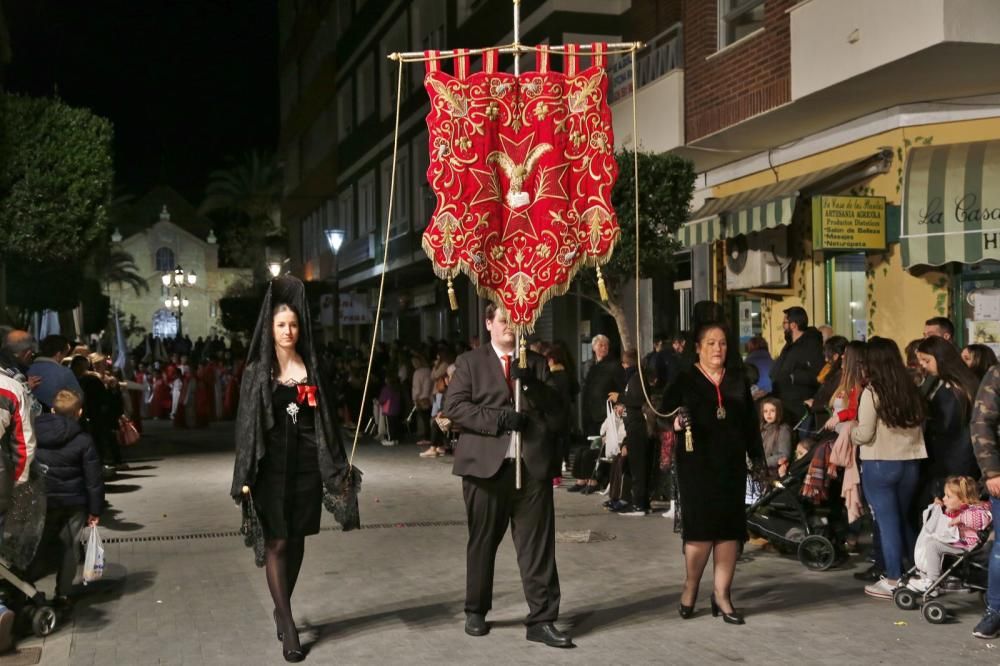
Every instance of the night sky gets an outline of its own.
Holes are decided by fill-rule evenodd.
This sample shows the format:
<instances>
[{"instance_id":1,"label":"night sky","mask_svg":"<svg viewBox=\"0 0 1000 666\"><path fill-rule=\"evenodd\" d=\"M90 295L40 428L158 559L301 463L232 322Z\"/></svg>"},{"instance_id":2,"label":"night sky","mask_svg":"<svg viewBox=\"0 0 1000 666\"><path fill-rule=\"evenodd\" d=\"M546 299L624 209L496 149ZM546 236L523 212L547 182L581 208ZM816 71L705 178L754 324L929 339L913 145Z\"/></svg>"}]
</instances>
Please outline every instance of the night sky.
<instances>
[{"instance_id":1,"label":"night sky","mask_svg":"<svg viewBox=\"0 0 1000 666\"><path fill-rule=\"evenodd\" d=\"M13 57L6 84L8 91L42 97L57 93L68 105L86 107L112 121L115 129L116 186L137 197L156 184L172 185L197 206L203 198L208 172L226 165L226 158L254 148L274 152L278 134L278 51L277 0L2 0L11 34Z\"/></svg>"}]
</instances>

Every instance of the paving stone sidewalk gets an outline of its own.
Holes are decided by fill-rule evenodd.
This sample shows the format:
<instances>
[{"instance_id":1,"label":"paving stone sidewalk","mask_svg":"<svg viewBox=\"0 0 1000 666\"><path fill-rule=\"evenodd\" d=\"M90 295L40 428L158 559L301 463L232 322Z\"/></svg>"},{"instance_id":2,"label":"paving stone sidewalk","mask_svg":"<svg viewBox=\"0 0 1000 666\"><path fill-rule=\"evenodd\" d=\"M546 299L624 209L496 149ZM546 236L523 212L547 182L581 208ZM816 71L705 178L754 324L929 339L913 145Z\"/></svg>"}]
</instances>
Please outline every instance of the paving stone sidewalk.
<instances>
[{"instance_id":1,"label":"paving stone sidewalk","mask_svg":"<svg viewBox=\"0 0 1000 666\"><path fill-rule=\"evenodd\" d=\"M592 543L560 542L556 548L563 594L561 623L579 643L575 650L561 651L526 642L521 621L526 611L511 542L507 538L498 557L492 632L485 638L469 638L462 633L465 529L460 480L450 474L449 459L419 459L414 445L387 449L369 442L360 448L357 463L365 472L361 517L368 528L346 534L330 529L310 539L293 606L312 664L624 664L785 663L860 664L1000 663L1000 641L979 641L970 635L981 609L975 594L945 599L957 614L954 623L935 627L887 602L868 599L850 575L866 564L856 559L843 569L824 573L807 572L796 560L751 549L737 571L735 602L748 614L746 627L727 626L707 612L711 573L707 571L695 617L684 622L675 613L683 572L679 538L671 532L672 522L657 516L630 518L604 513L598 497L557 492L557 529L564 533L592 529L610 538ZM283 664L271 617L271 603L262 574L236 535L240 514L227 496L232 466L232 425L216 424L207 432L182 432L154 422L146 439L128 454L133 468L108 486L112 511L104 522L108 565L105 577L78 605L73 621L45 640L26 639L21 646L43 646L42 665L183 664ZM323 527L335 525L327 515Z\"/></svg>"}]
</instances>

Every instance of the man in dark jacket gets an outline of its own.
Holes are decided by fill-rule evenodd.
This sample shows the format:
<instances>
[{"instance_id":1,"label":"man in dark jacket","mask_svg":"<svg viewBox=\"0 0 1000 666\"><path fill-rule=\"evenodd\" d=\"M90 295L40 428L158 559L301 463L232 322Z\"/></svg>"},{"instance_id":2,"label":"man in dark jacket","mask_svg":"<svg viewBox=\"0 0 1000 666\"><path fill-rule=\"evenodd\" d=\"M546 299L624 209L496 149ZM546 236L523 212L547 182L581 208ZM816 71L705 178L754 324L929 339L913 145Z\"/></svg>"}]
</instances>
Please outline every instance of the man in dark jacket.
<instances>
[{"instance_id":1,"label":"man in dark jacket","mask_svg":"<svg viewBox=\"0 0 1000 666\"><path fill-rule=\"evenodd\" d=\"M84 524L93 527L97 526L104 502L104 486L100 460L92 438L82 430L78 421L82 414L82 398L73 391L61 390L55 395L52 413L43 413L36 418L35 425L38 443L35 455L45 477L47 501L46 521L42 538L32 569L36 576L44 575L50 568L51 561L59 562L55 594L57 599L65 600L69 595L76 572L78 535Z\"/></svg>"},{"instance_id":2,"label":"man in dark jacket","mask_svg":"<svg viewBox=\"0 0 1000 666\"><path fill-rule=\"evenodd\" d=\"M610 341L605 335L596 335L592 341L593 356L584 366L584 383L582 391L582 423L584 435L589 436L599 435L601 426L606 418L606 405L610 393L621 391L624 385L624 372L618 360L610 355Z\"/></svg>"},{"instance_id":3,"label":"man in dark jacket","mask_svg":"<svg viewBox=\"0 0 1000 666\"><path fill-rule=\"evenodd\" d=\"M526 639L555 647L573 647L570 637L555 627L561 597L555 557L555 531L552 479L559 471L560 458L548 430L559 427L564 407L546 382L548 371L543 357L529 352L527 368L518 368L513 328L508 324L507 313L489 304L485 313L485 325L490 334L489 342L459 356L446 396L445 413L462 430L455 451L453 473L461 476L468 523L465 633L481 637L490 632L485 615L491 610L496 551L510 525L529 611ZM511 434L515 431L522 433L522 460L517 460ZM514 407L518 380L525 409L517 412ZM515 488L516 466L520 465L523 476L522 488Z\"/></svg>"},{"instance_id":4,"label":"man in dark jacket","mask_svg":"<svg viewBox=\"0 0 1000 666\"><path fill-rule=\"evenodd\" d=\"M616 401L623 409L622 416L626 433L623 452L632 482L632 505L617 513L628 516L644 516L650 513L649 479L651 469L652 455L645 417L642 410L646 403L641 376L637 370L637 353L633 350L627 350L623 353L622 360L626 382L623 392L616 396Z\"/></svg>"},{"instance_id":5,"label":"man in dark jacket","mask_svg":"<svg viewBox=\"0 0 1000 666\"><path fill-rule=\"evenodd\" d=\"M817 377L824 364L823 341L822 336L818 330L808 325L808 316L804 308L795 306L785 310L783 324L786 343L771 369L772 393L782 401L786 422L793 426L797 424L805 414L807 409L805 401L813 397L819 387Z\"/></svg>"}]
</instances>

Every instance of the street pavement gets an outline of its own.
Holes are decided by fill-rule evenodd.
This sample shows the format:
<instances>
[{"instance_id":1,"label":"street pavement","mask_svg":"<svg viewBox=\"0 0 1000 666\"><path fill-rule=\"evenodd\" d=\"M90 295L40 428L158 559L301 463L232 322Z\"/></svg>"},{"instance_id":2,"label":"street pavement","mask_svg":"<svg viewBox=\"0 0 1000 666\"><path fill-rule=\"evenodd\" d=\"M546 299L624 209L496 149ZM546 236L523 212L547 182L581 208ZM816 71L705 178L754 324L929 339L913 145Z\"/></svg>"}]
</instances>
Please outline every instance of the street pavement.
<instances>
[{"instance_id":1,"label":"street pavement","mask_svg":"<svg viewBox=\"0 0 1000 666\"><path fill-rule=\"evenodd\" d=\"M746 613L746 626L731 626L710 615L711 570L706 572L694 619L680 620L676 611L683 573L680 540L663 517L629 518L603 512L600 497L557 492L558 563L562 588L561 626L574 635L578 648L561 651L525 641L522 619L526 612L511 539L505 539L498 556L491 634L475 639L463 634L464 552L466 534L460 480L450 474L450 459L418 459L415 445L386 448L369 441L359 447L356 462L365 473L361 507L365 529L341 534L327 514L320 534L308 539L304 564L292 606L311 664L697 664L731 662L750 664L859 664L1000 663L1000 641L975 640L970 633L982 610L977 595L953 595L944 599L955 612L954 622L937 626L926 623L917 612L901 612L890 602L868 599L851 574L868 564L857 557L841 570L809 572L794 559L750 547L737 572L734 600ZM232 424L215 424L207 431L180 431L154 421L141 443L126 453L132 468L107 485L111 507L102 522L107 564L104 580L87 588L72 617L47 639L25 638L20 647L42 647L42 665L106 666L116 664L245 665L284 664L271 617L272 605L262 573L237 535L240 513L228 496L232 465ZM585 529L594 531L590 542L574 542ZM39 584L49 594L54 583L50 577ZM1 666L14 657L0 657Z\"/></svg>"}]
</instances>

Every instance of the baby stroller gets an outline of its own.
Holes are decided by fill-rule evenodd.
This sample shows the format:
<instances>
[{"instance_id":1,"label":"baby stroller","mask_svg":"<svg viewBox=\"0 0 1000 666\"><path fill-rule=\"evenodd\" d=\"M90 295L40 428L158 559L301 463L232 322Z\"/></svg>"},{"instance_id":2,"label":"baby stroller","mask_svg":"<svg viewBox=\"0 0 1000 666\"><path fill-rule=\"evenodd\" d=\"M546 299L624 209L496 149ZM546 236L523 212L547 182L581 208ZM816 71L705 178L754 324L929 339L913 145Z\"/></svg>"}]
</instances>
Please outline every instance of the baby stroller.
<instances>
[{"instance_id":1,"label":"baby stroller","mask_svg":"<svg viewBox=\"0 0 1000 666\"><path fill-rule=\"evenodd\" d=\"M832 567L842 554L836 545L835 524L837 517L828 506L818 506L800 495L809 468L811 456L807 455L791 463L785 476L772 482L756 501L747 507L746 514L748 531L754 536L763 538L783 552L796 552L799 560L806 568L816 571L825 571Z\"/></svg>"},{"instance_id":2,"label":"baby stroller","mask_svg":"<svg viewBox=\"0 0 1000 666\"><path fill-rule=\"evenodd\" d=\"M961 554L945 554L941 575L929 584L925 592L921 593L906 587L906 582L912 577L918 574L916 567L912 568L905 573L900 582L900 586L893 592L893 601L900 610L915 610L919 608L924 619L931 624L944 624L949 618L950 614L946 606L934 598L950 591L942 585L950 577L959 579L963 586L963 591L979 592L984 602L988 581L988 565L989 553L994 543L990 540L993 530L992 526L978 532L979 542L975 547Z\"/></svg>"},{"instance_id":3,"label":"baby stroller","mask_svg":"<svg viewBox=\"0 0 1000 666\"><path fill-rule=\"evenodd\" d=\"M35 556L43 532L47 505L44 479L36 464L32 464L29 481L14 488L10 508L5 515L3 525L3 540L0 546L0 578L5 605L16 613L19 633L27 633L28 627L37 637L46 637L54 631L58 622L56 611L44 596L24 575Z\"/></svg>"}]
</instances>

